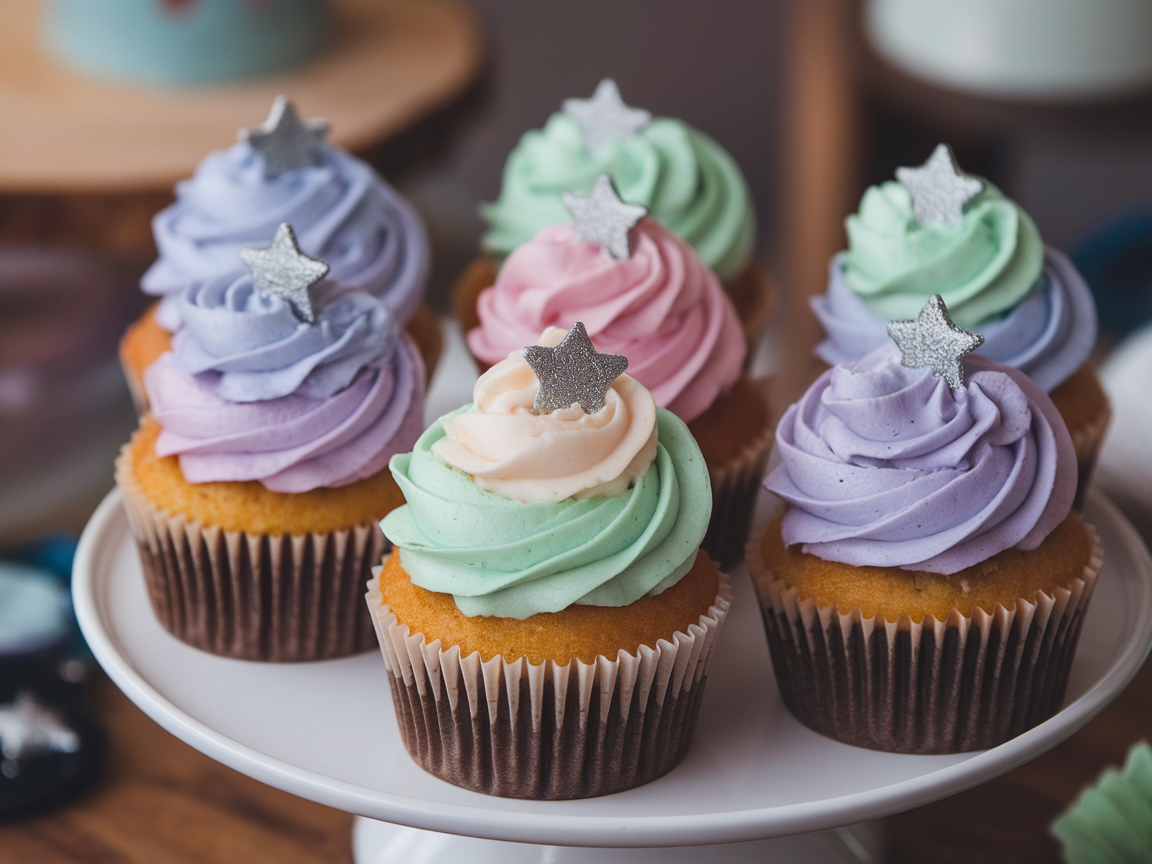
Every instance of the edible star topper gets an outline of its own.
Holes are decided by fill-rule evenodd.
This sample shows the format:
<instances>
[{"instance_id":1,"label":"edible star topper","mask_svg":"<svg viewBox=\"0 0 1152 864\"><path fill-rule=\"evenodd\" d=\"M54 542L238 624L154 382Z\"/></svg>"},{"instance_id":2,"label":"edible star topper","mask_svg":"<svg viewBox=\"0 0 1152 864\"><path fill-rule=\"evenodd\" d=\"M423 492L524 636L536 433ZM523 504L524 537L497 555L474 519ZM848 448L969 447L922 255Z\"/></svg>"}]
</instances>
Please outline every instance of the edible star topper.
<instances>
[{"instance_id":1,"label":"edible star topper","mask_svg":"<svg viewBox=\"0 0 1152 864\"><path fill-rule=\"evenodd\" d=\"M292 101L282 95L277 97L267 119L261 127L240 130L239 137L245 140L262 156L264 167L264 178L271 180L285 172L320 163L320 149L329 130L329 122L320 118L301 122Z\"/></svg>"},{"instance_id":2,"label":"edible star topper","mask_svg":"<svg viewBox=\"0 0 1152 864\"><path fill-rule=\"evenodd\" d=\"M589 194L565 192L561 195L562 202L573 218L575 230L574 236L575 240L598 243L603 246L615 260L627 260L632 255L630 229L648 213L644 206L623 202L619 197L608 174L601 174Z\"/></svg>"},{"instance_id":3,"label":"edible star topper","mask_svg":"<svg viewBox=\"0 0 1152 864\"><path fill-rule=\"evenodd\" d=\"M935 149L927 161L919 168L901 167L896 169L896 177L908 190L912 199L913 213L918 225L938 224L953 226L960 223L965 205L984 189L984 181L961 172L949 145L941 143Z\"/></svg>"},{"instance_id":4,"label":"edible star topper","mask_svg":"<svg viewBox=\"0 0 1152 864\"><path fill-rule=\"evenodd\" d=\"M288 223L281 223L275 233L271 244L267 247L243 247L238 254L251 271L257 291L263 294L280 296L287 300L297 317L309 323L314 323L315 317L308 288L322 279L330 271L327 263L310 257L301 251L292 228Z\"/></svg>"},{"instance_id":5,"label":"edible star topper","mask_svg":"<svg viewBox=\"0 0 1152 864\"><path fill-rule=\"evenodd\" d=\"M915 321L894 321L887 324L888 333L902 353L902 365L909 368L931 367L934 375L944 377L952 390L964 387L963 358L984 343L984 338L981 334L962 329L953 323L941 295L933 295Z\"/></svg>"},{"instance_id":6,"label":"edible star topper","mask_svg":"<svg viewBox=\"0 0 1152 864\"><path fill-rule=\"evenodd\" d=\"M532 409L534 414L546 414L578 404L585 413L592 414L604 407L606 393L611 384L628 368L628 360L625 356L597 353L582 322L576 322L561 342L554 347L530 346L525 348L523 355L533 370L539 382L539 387Z\"/></svg>"},{"instance_id":7,"label":"edible star topper","mask_svg":"<svg viewBox=\"0 0 1152 864\"><path fill-rule=\"evenodd\" d=\"M593 96L588 99L567 98L562 105L562 111L581 126L586 148L592 150L614 141L630 139L653 119L651 113L645 110L631 107L624 104L614 79L604 78L599 83Z\"/></svg>"},{"instance_id":8,"label":"edible star topper","mask_svg":"<svg viewBox=\"0 0 1152 864\"><path fill-rule=\"evenodd\" d=\"M56 714L45 706L29 691L21 691L13 702L0 706L0 754L3 758L0 768L5 777L13 778L20 773L19 760L50 752L73 753L80 748L80 739L76 732L60 720Z\"/></svg>"}]
</instances>

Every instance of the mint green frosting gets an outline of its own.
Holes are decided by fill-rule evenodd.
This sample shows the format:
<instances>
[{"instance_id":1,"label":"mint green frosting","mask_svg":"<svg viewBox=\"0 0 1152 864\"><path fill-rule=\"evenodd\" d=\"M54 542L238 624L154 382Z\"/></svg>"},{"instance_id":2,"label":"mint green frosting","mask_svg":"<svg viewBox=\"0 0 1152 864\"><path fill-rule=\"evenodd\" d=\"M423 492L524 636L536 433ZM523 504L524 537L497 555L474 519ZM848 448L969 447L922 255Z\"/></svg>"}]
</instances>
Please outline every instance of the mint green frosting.
<instances>
[{"instance_id":1,"label":"mint green frosting","mask_svg":"<svg viewBox=\"0 0 1152 864\"><path fill-rule=\"evenodd\" d=\"M622 606L671 587L691 568L708 524L712 506L709 476L699 449L684 423L664 408L658 409L658 444L656 459L645 475L623 494L551 502L521 503L481 489L467 475L438 461L431 447L445 435L443 421L472 408L471 404L435 422L418 440L412 453L393 456L389 466L408 503L388 514L380 524L385 536L401 550L403 564L414 584L432 591L452 594L460 611L469 616L483 615L523 619L537 613L558 611L571 605Z\"/></svg>"},{"instance_id":2,"label":"mint green frosting","mask_svg":"<svg viewBox=\"0 0 1152 864\"><path fill-rule=\"evenodd\" d=\"M745 180L732 158L713 139L675 119L656 118L630 139L608 143L591 151L585 147L581 127L567 115L555 112L542 130L528 131L507 158L499 200L481 208L490 229L481 242L485 250L502 257L533 237L543 227L572 220L559 197L566 191L589 191L600 174L609 173L622 200L643 205L655 219L689 243L723 282L735 278L749 262L755 239L755 220Z\"/></svg>"},{"instance_id":3,"label":"mint green frosting","mask_svg":"<svg viewBox=\"0 0 1152 864\"><path fill-rule=\"evenodd\" d=\"M955 323L970 329L1013 308L1042 276L1044 248L1038 231L1031 218L990 184L968 205L958 226L930 224L920 228L914 219L910 193L901 183L891 181L865 191L859 211L846 219L850 247L843 257L845 280L879 317L889 320L915 319L932 294L941 294Z\"/></svg>"}]
</instances>

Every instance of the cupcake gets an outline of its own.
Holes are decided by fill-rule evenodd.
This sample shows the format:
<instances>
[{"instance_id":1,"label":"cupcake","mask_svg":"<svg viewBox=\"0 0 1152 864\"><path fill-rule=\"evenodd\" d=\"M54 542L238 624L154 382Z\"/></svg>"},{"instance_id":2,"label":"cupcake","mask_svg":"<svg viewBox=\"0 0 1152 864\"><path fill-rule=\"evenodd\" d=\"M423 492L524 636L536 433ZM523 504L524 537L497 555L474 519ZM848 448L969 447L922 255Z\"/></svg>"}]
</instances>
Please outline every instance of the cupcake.
<instances>
[{"instance_id":1,"label":"cupcake","mask_svg":"<svg viewBox=\"0 0 1152 864\"><path fill-rule=\"evenodd\" d=\"M846 220L849 248L832 259L827 294L813 298L812 306L827 334L816 353L830 365L854 362L887 341L886 322L914 317L931 295L941 294L958 326L980 330L985 340L978 353L1023 371L1050 395L1067 424L1076 450L1080 476L1079 503L1085 493L1110 416L1108 399L1088 359L1096 340L1097 318L1091 292L1067 257L1043 244L1032 218L987 181L961 174L947 145L940 144L923 167L898 169L898 180L867 189L858 211Z\"/></svg>"},{"instance_id":2,"label":"cupcake","mask_svg":"<svg viewBox=\"0 0 1152 864\"><path fill-rule=\"evenodd\" d=\"M968 352L981 343L978 336L953 325L940 298L932 298L916 321L891 324L895 345L882 346L855 363L827 370L781 420L776 435L779 459L764 484L787 505L748 545L748 563L762 607L772 659L783 701L802 723L825 735L858 746L907 753L949 753L993 747L1050 717L1062 703L1084 614L1101 566L1101 548L1094 531L1071 506L1077 479L1071 438L1049 396L1021 371Z\"/></svg>"},{"instance_id":3,"label":"cupcake","mask_svg":"<svg viewBox=\"0 0 1152 864\"><path fill-rule=\"evenodd\" d=\"M711 501L708 478L699 450L681 420L656 406L648 390L623 372L628 360L595 352L581 325L568 332L548 330L537 345L512 354L478 379L472 403L439 419L421 436L412 453L395 456L390 468L407 501L381 523L394 548L366 594L388 670L402 738L415 761L437 777L475 791L506 797L560 799L605 795L647 782L674 768L689 745L717 635L731 600L727 579L699 547L707 526Z\"/></svg>"},{"instance_id":4,"label":"cupcake","mask_svg":"<svg viewBox=\"0 0 1152 864\"><path fill-rule=\"evenodd\" d=\"M386 467L391 455L410 449L423 428L424 372L418 349L383 303L365 291L322 279L327 265L299 253L290 228L282 225L271 248L244 250L252 275L219 277L181 292L178 302L182 327L173 336L172 347L143 373L151 411L118 459L116 469L153 607L161 623L177 638L211 653L249 660L298 661L339 657L371 648L373 628L358 595L387 544L376 522L404 500Z\"/></svg>"},{"instance_id":5,"label":"cupcake","mask_svg":"<svg viewBox=\"0 0 1152 864\"><path fill-rule=\"evenodd\" d=\"M475 325L466 331L467 345L482 368L501 360L549 327L567 328L580 319L600 349L629 357L633 376L650 391L658 406L667 408L688 424L702 451L713 481L714 517L704 548L725 567L741 557L752 509L771 443L771 417L763 385L742 372L747 348L735 311L715 277L686 242L645 214L642 206L620 202L607 175L602 175L590 195L572 193L564 197L575 221L547 227L509 256L494 285L479 295Z\"/></svg>"},{"instance_id":6,"label":"cupcake","mask_svg":"<svg viewBox=\"0 0 1152 864\"><path fill-rule=\"evenodd\" d=\"M413 208L367 164L323 140L329 124L322 120L299 121L293 104L281 95L262 128L241 130L238 142L226 150L211 152L199 165L191 179L176 184L176 201L153 217L153 232L159 256L140 281L144 293L161 298L124 336L120 354L131 386L142 396L139 384L142 371L169 347L169 334L181 326L179 297L186 288L218 278L243 276L245 269L238 252L247 245L269 243L279 223L292 223L302 250L329 263L331 279L346 287L361 289L378 298L419 343L428 371L435 365L442 344L435 314L420 305L431 262L426 230Z\"/></svg>"},{"instance_id":7,"label":"cupcake","mask_svg":"<svg viewBox=\"0 0 1152 864\"><path fill-rule=\"evenodd\" d=\"M569 99L548 120L543 130L528 131L508 157L498 200L481 208L488 229L481 242L483 254L463 276L457 291L458 316L463 321L478 292L492 284L503 261L516 248L533 239L542 228L568 220L561 196L570 191L589 192L599 176L609 174L625 200L646 207L653 217L693 246L706 265L715 272L734 301L749 341L760 335L771 309L771 288L766 275L752 259L756 232L755 219L746 183L732 157L710 138L676 119L652 117L649 112L624 105L614 81L604 78L591 99Z\"/></svg>"}]
</instances>

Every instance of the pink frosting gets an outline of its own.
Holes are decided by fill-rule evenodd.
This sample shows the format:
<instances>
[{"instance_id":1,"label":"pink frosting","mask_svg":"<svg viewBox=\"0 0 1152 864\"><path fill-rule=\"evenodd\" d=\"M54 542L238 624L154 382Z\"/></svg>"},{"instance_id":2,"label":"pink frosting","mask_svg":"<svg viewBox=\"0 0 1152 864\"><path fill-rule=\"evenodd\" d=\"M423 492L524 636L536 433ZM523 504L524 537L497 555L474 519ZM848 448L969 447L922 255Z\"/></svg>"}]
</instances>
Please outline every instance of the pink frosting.
<instances>
[{"instance_id":1,"label":"pink frosting","mask_svg":"<svg viewBox=\"0 0 1152 864\"><path fill-rule=\"evenodd\" d=\"M479 326L466 334L469 347L477 357L494 365L522 346L535 344L546 327L567 328L581 320L598 351L628 356L628 373L650 390L656 402L690 423L738 380L747 348L737 315L716 278L689 245L651 218L645 218L632 230L633 254L629 259L616 262L600 244L574 240L572 223L544 227L532 240L516 248L502 266L495 285L482 292L478 301Z\"/></svg>"}]
</instances>

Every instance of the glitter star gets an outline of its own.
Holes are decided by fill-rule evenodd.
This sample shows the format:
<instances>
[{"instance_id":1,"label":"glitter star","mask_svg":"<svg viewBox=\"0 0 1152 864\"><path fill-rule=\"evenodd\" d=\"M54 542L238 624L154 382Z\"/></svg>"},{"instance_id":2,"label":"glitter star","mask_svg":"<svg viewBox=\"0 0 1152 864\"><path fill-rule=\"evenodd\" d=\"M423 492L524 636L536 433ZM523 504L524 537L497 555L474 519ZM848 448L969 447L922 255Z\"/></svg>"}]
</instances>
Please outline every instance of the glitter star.
<instances>
[{"instance_id":1,"label":"glitter star","mask_svg":"<svg viewBox=\"0 0 1152 864\"><path fill-rule=\"evenodd\" d=\"M630 139L653 119L649 111L628 106L623 102L616 84L610 77L600 81L593 96L589 99L565 99L561 110L581 126L586 148L592 150L614 141Z\"/></svg>"},{"instance_id":2,"label":"glitter star","mask_svg":"<svg viewBox=\"0 0 1152 864\"><path fill-rule=\"evenodd\" d=\"M546 414L578 404L585 413L592 414L604 407L606 392L613 382L628 368L627 357L596 352L582 322L576 322L561 342L554 347L532 346L524 348L524 356L539 380L539 387L532 409L533 414Z\"/></svg>"},{"instance_id":3,"label":"glitter star","mask_svg":"<svg viewBox=\"0 0 1152 864\"><path fill-rule=\"evenodd\" d=\"M306 256L299 248L293 230L288 223L281 223L275 233L272 243L267 247L245 247L240 250L240 257L251 271L257 291L265 295L278 295L288 301L298 318L309 323L316 321L308 288L329 273L328 263Z\"/></svg>"},{"instance_id":4,"label":"glitter star","mask_svg":"<svg viewBox=\"0 0 1152 864\"><path fill-rule=\"evenodd\" d=\"M927 161L919 168L901 167L896 169L896 177L908 190L911 196L914 216L918 225L938 224L954 226L960 223L965 205L984 189L984 181L961 172L949 145L941 143L935 149Z\"/></svg>"},{"instance_id":5,"label":"glitter star","mask_svg":"<svg viewBox=\"0 0 1152 864\"><path fill-rule=\"evenodd\" d=\"M953 390L964 387L963 358L984 343L984 338L981 334L962 329L953 323L941 296L933 294L915 321L894 321L887 324L888 333L902 353L902 365L909 368L931 367L934 375L944 377Z\"/></svg>"},{"instance_id":6,"label":"glitter star","mask_svg":"<svg viewBox=\"0 0 1152 864\"><path fill-rule=\"evenodd\" d=\"M3 758L0 769L4 775L10 778L17 776L20 770L19 760L50 752L73 753L80 748L80 739L76 732L64 723L55 713L45 706L30 691L21 691L13 702L0 706L0 754Z\"/></svg>"},{"instance_id":7,"label":"glitter star","mask_svg":"<svg viewBox=\"0 0 1152 864\"><path fill-rule=\"evenodd\" d=\"M264 167L264 178L271 180L285 172L320 163L320 149L329 130L329 122L318 118L301 123L294 105L287 97L282 95L277 97L267 119L261 127L240 130L239 137L245 140L262 156Z\"/></svg>"},{"instance_id":8,"label":"glitter star","mask_svg":"<svg viewBox=\"0 0 1152 864\"><path fill-rule=\"evenodd\" d=\"M589 194L575 193L563 193L561 197L563 203L573 218L575 228L574 239L582 241L601 244L615 260L626 260L632 256L630 230L648 211L641 205L626 203L620 199L609 176L604 174L599 176Z\"/></svg>"}]
</instances>

